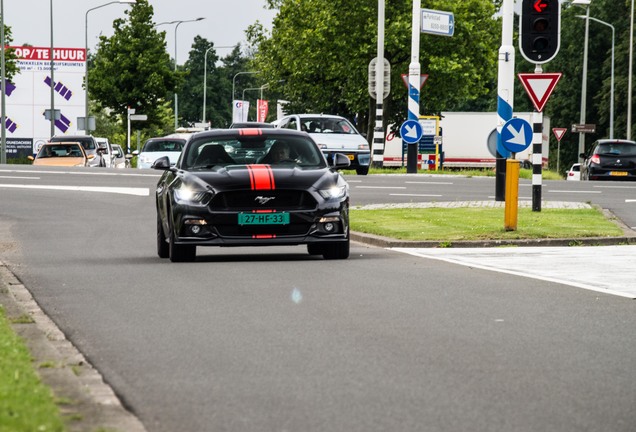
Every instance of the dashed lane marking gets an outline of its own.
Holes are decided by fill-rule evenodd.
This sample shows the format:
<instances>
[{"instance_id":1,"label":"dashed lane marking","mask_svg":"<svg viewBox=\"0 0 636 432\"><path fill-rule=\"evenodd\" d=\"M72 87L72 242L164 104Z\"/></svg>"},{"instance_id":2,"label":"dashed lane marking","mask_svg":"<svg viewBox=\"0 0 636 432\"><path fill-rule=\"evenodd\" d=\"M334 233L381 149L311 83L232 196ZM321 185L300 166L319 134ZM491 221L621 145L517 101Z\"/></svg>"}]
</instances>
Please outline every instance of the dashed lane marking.
<instances>
[{"instance_id":1,"label":"dashed lane marking","mask_svg":"<svg viewBox=\"0 0 636 432\"><path fill-rule=\"evenodd\" d=\"M109 187L99 187L77 186L57 186L35 185L13 184L0 184L0 188L28 189L54 190L88 192L110 193L140 196L149 196L150 192L148 188L131 188Z\"/></svg>"}]
</instances>

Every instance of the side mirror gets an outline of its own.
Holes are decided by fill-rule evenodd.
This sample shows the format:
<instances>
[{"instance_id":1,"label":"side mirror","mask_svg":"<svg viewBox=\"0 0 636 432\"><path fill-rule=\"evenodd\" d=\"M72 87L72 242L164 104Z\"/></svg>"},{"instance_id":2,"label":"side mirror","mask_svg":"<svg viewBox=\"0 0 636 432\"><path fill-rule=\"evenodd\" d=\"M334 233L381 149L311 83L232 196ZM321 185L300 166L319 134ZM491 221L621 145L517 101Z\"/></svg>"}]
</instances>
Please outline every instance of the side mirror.
<instances>
[{"instance_id":1,"label":"side mirror","mask_svg":"<svg viewBox=\"0 0 636 432\"><path fill-rule=\"evenodd\" d=\"M170 169L170 161L168 156L164 156L159 158L151 165L151 168L161 170L166 170Z\"/></svg>"},{"instance_id":2,"label":"side mirror","mask_svg":"<svg viewBox=\"0 0 636 432\"><path fill-rule=\"evenodd\" d=\"M586 158L586 154L584 153L580 153L579 156L580 158L584 159Z\"/></svg>"},{"instance_id":3,"label":"side mirror","mask_svg":"<svg viewBox=\"0 0 636 432\"><path fill-rule=\"evenodd\" d=\"M133 156L138 156L139 154L139 150L134 150L132 153Z\"/></svg>"},{"instance_id":4,"label":"side mirror","mask_svg":"<svg viewBox=\"0 0 636 432\"><path fill-rule=\"evenodd\" d=\"M94 159L96 156L93 154L89 154L91 155L87 155L87 159L90 160Z\"/></svg>"},{"instance_id":5,"label":"side mirror","mask_svg":"<svg viewBox=\"0 0 636 432\"><path fill-rule=\"evenodd\" d=\"M333 158L329 158L329 163L332 168L339 169L345 169L349 167L350 166L350 162L349 158L345 155L341 153L334 153Z\"/></svg>"},{"instance_id":6,"label":"side mirror","mask_svg":"<svg viewBox=\"0 0 636 432\"><path fill-rule=\"evenodd\" d=\"M127 154L126 153L125 158L128 160L132 159L134 157L133 154Z\"/></svg>"},{"instance_id":7,"label":"side mirror","mask_svg":"<svg viewBox=\"0 0 636 432\"><path fill-rule=\"evenodd\" d=\"M27 156L27 159L31 160L29 161L33 161L36 159L31 155Z\"/></svg>"}]
</instances>

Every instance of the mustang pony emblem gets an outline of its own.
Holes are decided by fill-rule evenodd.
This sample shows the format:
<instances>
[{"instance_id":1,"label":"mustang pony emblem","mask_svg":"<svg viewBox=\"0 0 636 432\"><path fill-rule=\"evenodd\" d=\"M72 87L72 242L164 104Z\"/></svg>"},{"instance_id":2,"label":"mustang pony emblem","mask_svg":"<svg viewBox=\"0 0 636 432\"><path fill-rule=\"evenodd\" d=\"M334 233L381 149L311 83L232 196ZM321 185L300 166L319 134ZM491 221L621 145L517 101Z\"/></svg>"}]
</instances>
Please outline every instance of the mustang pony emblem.
<instances>
[{"instance_id":1,"label":"mustang pony emblem","mask_svg":"<svg viewBox=\"0 0 636 432\"><path fill-rule=\"evenodd\" d=\"M269 202L270 201L275 199L275 197L268 197L262 196L258 196L254 199L260 204L263 205Z\"/></svg>"}]
</instances>

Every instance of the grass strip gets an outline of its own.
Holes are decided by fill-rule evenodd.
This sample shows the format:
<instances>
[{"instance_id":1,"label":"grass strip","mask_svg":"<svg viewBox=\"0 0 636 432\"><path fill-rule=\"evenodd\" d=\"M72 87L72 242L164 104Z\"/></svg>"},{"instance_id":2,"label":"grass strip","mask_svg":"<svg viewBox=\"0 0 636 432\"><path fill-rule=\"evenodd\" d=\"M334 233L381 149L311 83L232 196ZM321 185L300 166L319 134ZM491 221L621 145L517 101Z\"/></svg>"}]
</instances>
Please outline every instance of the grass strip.
<instances>
[{"instance_id":1,"label":"grass strip","mask_svg":"<svg viewBox=\"0 0 636 432\"><path fill-rule=\"evenodd\" d=\"M7 431L41 431L54 432L66 430L50 388L43 384L34 370L30 354L23 341L18 337L10 326L3 309L0 304L0 430Z\"/></svg>"},{"instance_id":2,"label":"grass strip","mask_svg":"<svg viewBox=\"0 0 636 432\"><path fill-rule=\"evenodd\" d=\"M623 232L616 224L609 220L597 209L544 209L540 212L534 212L529 208L518 208L518 222L516 231L506 231L504 227L505 208L402 208L365 210L357 209L350 209L350 224L353 231L383 236L402 240L419 241L435 241L535 239L558 238L611 237L621 236Z\"/></svg>"}]
</instances>

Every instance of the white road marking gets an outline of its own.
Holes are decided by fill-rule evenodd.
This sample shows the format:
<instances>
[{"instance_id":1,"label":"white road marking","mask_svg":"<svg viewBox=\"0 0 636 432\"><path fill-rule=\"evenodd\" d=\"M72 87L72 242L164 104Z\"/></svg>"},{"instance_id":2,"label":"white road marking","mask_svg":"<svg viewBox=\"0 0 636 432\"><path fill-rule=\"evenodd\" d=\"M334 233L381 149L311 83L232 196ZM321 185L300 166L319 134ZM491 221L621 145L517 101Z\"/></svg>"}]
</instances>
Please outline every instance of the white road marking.
<instances>
[{"instance_id":1,"label":"white road marking","mask_svg":"<svg viewBox=\"0 0 636 432\"><path fill-rule=\"evenodd\" d=\"M0 184L0 188L29 189L56 190L70 191L89 192L112 193L139 196L149 196L150 192L148 188L130 188L108 187L69 186L57 186L35 185L7 184Z\"/></svg>"},{"instance_id":2,"label":"white road marking","mask_svg":"<svg viewBox=\"0 0 636 432\"><path fill-rule=\"evenodd\" d=\"M474 248L392 248L392 250L424 258L435 259L465 266L563 284L598 292L636 299L636 269L633 265L633 258L636 254L636 246L618 246L569 247Z\"/></svg>"},{"instance_id":3,"label":"white road marking","mask_svg":"<svg viewBox=\"0 0 636 432\"><path fill-rule=\"evenodd\" d=\"M356 188L371 189L406 189L406 187L390 187L372 186L356 186Z\"/></svg>"},{"instance_id":4,"label":"white road marking","mask_svg":"<svg viewBox=\"0 0 636 432\"><path fill-rule=\"evenodd\" d=\"M153 174L149 174L126 172L119 173L117 172L111 172L103 171L98 168L84 171L58 171L36 170L0 170L0 172L5 173L25 173L32 174L30 173L43 174L60 174L83 175L119 176L144 177L160 177L162 173Z\"/></svg>"},{"instance_id":5,"label":"white road marking","mask_svg":"<svg viewBox=\"0 0 636 432\"><path fill-rule=\"evenodd\" d=\"M421 182L409 181L405 181L405 184L413 184L432 185L452 185L455 183L451 182Z\"/></svg>"},{"instance_id":6,"label":"white road marking","mask_svg":"<svg viewBox=\"0 0 636 432\"><path fill-rule=\"evenodd\" d=\"M567 194L574 193L588 193L599 194L603 192L599 191L582 191L562 190L549 190L546 192L553 193L569 193Z\"/></svg>"},{"instance_id":7,"label":"white road marking","mask_svg":"<svg viewBox=\"0 0 636 432\"><path fill-rule=\"evenodd\" d=\"M38 180L42 178L38 177L27 177L9 176L0 176L0 179L14 179L33 180Z\"/></svg>"},{"instance_id":8,"label":"white road marking","mask_svg":"<svg viewBox=\"0 0 636 432\"><path fill-rule=\"evenodd\" d=\"M626 199L625 202L628 203L636 202L636 199Z\"/></svg>"},{"instance_id":9,"label":"white road marking","mask_svg":"<svg viewBox=\"0 0 636 432\"><path fill-rule=\"evenodd\" d=\"M610 186L611 185L607 185L605 186L594 186L595 188L599 188L618 189L636 189L636 186L618 186L614 185Z\"/></svg>"},{"instance_id":10,"label":"white road marking","mask_svg":"<svg viewBox=\"0 0 636 432\"><path fill-rule=\"evenodd\" d=\"M404 196L423 197L441 197L444 195L428 194L388 194L391 196Z\"/></svg>"}]
</instances>

